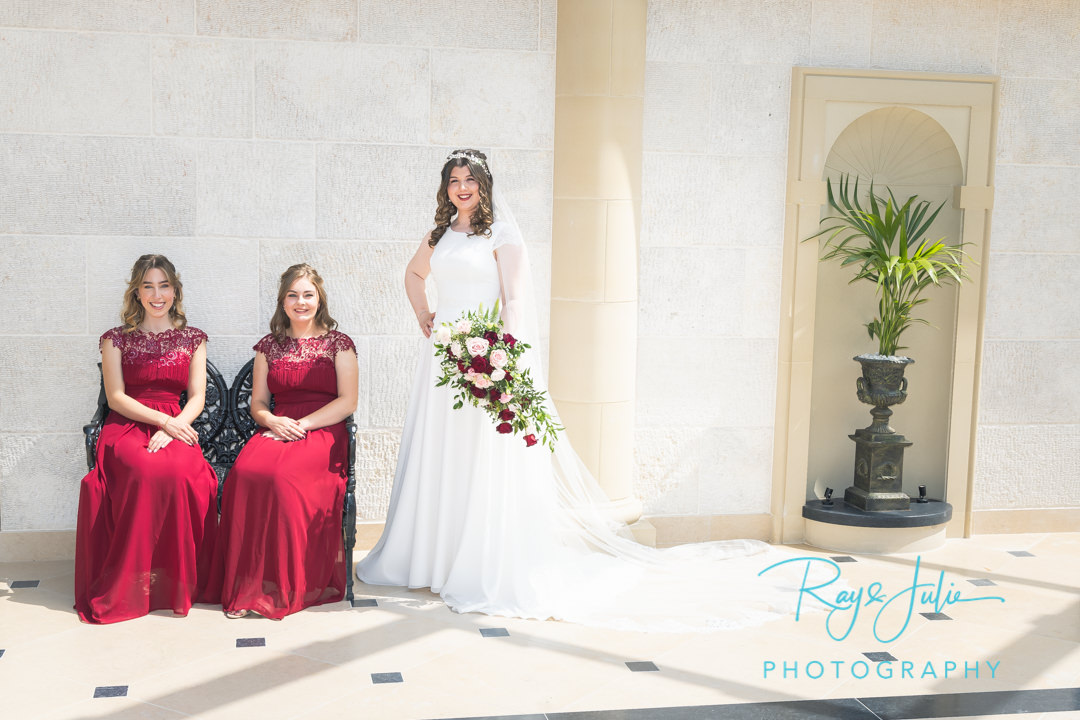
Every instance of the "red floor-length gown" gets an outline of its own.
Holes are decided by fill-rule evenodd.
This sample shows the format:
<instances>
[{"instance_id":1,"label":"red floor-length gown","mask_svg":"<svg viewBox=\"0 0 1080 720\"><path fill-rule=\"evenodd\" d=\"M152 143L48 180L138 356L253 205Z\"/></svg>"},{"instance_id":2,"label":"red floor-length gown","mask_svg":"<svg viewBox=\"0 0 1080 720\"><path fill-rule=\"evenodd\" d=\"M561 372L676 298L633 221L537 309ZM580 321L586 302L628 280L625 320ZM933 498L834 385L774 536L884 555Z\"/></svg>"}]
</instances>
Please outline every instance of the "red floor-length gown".
<instances>
[{"instance_id":1,"label":"red floor-length gown","mask_svg":"<svg viewBox=\"0 0 1080 720\"><path fill-rule=\"evenodd\" d=\"M216 539L217 517L216 497L218 480L199 448L175 439L154 454L146 446L159 427L131 420L112 410L107 416L98 440L96 467L82 479L78 513L75 576L75 608L82 620L92 623L112 623L146 615L151 610L168 609L185 616L208 579ZM102 334L101 343L108 338L121 352L124 393L148 407L176 417L180 411L179 396L187 388L191 358L206 338L205 332L191 327L150 334L137 330L125 334L119 326Z\"/></svg>"},{"instance_id":2,"label":"red floor-length gown","mask_svg":"<svg viewBox=\"0 0 1080 720\"><path fill-rule=\"evenodd\" d=\"M347 472L347 432L343 421L330 426L309 431L302 440L286 442L263 436L263 427L247 442L227 476L223 493L221 521L211 586L221 588L221 602L226 611L252 610L268 618L279 619L310 606L339 601L345 596L346 576L342 530L342 513ZM267 334L253 348L265 355L268 365L268 387L275 400L274 413L299 420L337 398L336 353L356 350L351 339L341 332L331 331L321 336L301 339L285 338L282 344Z\"/></svg>"}]
</instances>

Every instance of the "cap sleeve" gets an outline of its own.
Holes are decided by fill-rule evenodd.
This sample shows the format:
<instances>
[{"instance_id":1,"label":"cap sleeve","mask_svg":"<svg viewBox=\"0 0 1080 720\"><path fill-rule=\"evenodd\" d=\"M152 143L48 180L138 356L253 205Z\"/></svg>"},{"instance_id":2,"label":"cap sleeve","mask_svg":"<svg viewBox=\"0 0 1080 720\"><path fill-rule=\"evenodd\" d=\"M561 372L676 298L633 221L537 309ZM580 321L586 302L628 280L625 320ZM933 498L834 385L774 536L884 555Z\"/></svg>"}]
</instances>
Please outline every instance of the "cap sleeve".
<instances>
[{"instance_id":1,"label":"cap sleeve","mask_svg":"<svg viewBox=\"0 0 1080 720\"><path fill-rule=\"evenodd\" d=\"M119 350L123 350L126 338L121 327L114 327L101 335L99 341L99 351L103 349L104 343L107 340L111 341L112 345Z\"/></svg>"},{"instance_id":2,"label":"cap sleeve","mask_svg":"<svg viewBox=\"0 0 1080 720\"><path fill-rule=\"evenodd\" d=\"M193 353L201 344L208 341L208 337L206 333L200 329L189 326L186 330L186 332L189 338L190 346Z\"/></svg>"},{"instance_id":3,"label":"cap sleeve","mask_svg":"<svg viewBox=\"0 0 1080 720\"><path fill-rule=\"evenodd\" d=\"M272 334L267 334L262 338L253 346L253 350L267 355L271 354L272 347L275 341Z\"/></svg>"},{"instance_id":4,"label":"cap sleeve","mask_svg":"<svg viewBox=\"0 0 1080 720\"><path fill-rule=\"evenodd\" d=\"M496 250L505 245L514 246L523 246L524 242L516 226L502 222L497 222L492 225L493 237L493 249Z\"/></svg>"},{"instance_id":5,"label":"cap sleeve","mask_svg":"<svg viewBox=\"0 0 1080 720\"><path fill-rule=\"evenodd\" d=\"M337 331L333 331L330 343L330 348L331 356L336 358L337 354L343 351L349 351L356 352L354 343L348 335Z\"/></svg>"}]
</instances>

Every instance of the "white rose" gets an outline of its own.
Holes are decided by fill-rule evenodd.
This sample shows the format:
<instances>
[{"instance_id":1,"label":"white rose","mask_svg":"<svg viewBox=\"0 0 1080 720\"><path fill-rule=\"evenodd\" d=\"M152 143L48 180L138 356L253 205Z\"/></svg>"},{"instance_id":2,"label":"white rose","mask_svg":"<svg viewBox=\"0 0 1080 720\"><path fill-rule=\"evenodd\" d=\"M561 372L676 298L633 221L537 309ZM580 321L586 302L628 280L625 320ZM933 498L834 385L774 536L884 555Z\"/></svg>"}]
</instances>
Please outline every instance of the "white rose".
<instances>
[{"instance_id":1,"label":"white rose","mask_svg":"<svg viewBox=\"0 0 1080 720\"><path fill-rule=\"evenodd\" d=\"M478 400L477 404L482 407L485 407L489 405L489 400L486 398L482 398Z\"/></svg>"},{"instance_id":2,"label":"white rose","mask_svg":"<svg viewBox=\"0 0 1080 720\"><path fill-rule=\"evenodd\" d=\"M461 319L456 325L454 329L458 333L464 334L471 331L471 322L466 319Z\"/></svg>"},{"instance_id":3,"label":"white rose","mask_svg":"<svg viewBox=\"0 0 1080 720\"><path fill-rule=\"evenodd\" d=\"M488 340L478 337L471 337L466 340L466 347L471 355L474 356L485 354L489 346Z\"/></svg>"},{"instance_id":4,"label":"white rose","mask_svg":"<svg viewBox=\"0 0 1080 720\"><path fill-rule=\"evenodd\" d=\"M491 353L490 360L492 365L497 368L503 368L509 360L508 354L503 349L496 349Z\"/></svg>"},{"instance_id":5,"label":"white rose","mask_svg":"<svg viewBox=\"0 0 1080 720\"><path fill-rule=\"evenodd\" d=\"M445 344L451 339L451 329L445 324L440 326L436 332L436 343Z\"/></svg>"},{"instance_id":6,"label":"white rose","mask_svg":"<svg viewBox=\"0 0 1080 720\"><path fill-rule=\"evenodd\" d=\"M491 379L496 382L502 381L505 377L506 373L502 369L496 368L491 374Z\"/></svg>"},{"instance_id":7,"label":"white rose","mask_svg":"<svg viewBox=\"0 0 1080 720\"><path fill-rule=\"evenodd\" d=\"M459 358L461 357L464 351L460 343L456 341L450 344L450 350L454 357Z\"/></svg>"}]
</instances>

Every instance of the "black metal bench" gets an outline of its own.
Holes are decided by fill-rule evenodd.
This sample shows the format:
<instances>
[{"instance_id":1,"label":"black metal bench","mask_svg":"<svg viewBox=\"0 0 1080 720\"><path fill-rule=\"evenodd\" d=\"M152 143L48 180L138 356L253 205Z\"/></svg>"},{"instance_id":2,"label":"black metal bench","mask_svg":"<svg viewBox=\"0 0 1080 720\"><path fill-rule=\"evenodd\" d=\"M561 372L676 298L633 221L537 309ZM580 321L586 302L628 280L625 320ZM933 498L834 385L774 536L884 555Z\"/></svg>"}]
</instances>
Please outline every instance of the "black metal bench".
<instances>
[{"instance_id":1,"label":"black metal bench","mask_svg":"<svg viewBox=\"0 0 1080 720\"><path fill-rule=\"evenodd\" d=\"M255 433L257 425L249 413L254 359L243 365L230 387L212 362L207 361L207 383L204 409L192 425L199 435L199 440L204 456L216 472L218 479L217 499L219 511L225 478L245 443ZM353 599L353 554L356 538L355 464L357 427L351 415L345 421L348 437L347 462L347 480L342 521L347 583L345 600L351 603ZM96 464L96 444L109 410L102 380L99 393L97 409L91 421L83 428L88 469L93 470ZM186 393L181 395L180 404L185 405Z\"/></svg>"}]
</instances>

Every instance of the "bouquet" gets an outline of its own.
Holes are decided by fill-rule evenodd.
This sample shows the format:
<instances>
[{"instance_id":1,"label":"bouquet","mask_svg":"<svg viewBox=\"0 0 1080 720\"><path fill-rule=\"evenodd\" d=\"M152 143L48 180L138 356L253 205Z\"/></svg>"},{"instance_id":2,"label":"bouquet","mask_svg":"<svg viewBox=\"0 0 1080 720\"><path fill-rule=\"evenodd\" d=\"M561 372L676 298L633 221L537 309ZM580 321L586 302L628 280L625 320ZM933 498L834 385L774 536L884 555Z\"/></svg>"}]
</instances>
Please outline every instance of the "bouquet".
<instances>
[{"instance_id":1,"label":"bouquet","mask_svg":"<svg viewBox=\"0 0 1080 720\"><path fill-rule=\"evenodd\" d=\"M535 390L529 369L518 370L518 361L529 345L504 332L499 315L498 300L493 310L485 311L482 305L477 311L469 311L453 324L444 323L436 330L434 348L443 372L435 386L450 386L457 390L453 409L460 409L467 402L486 411L500 434L523 433L524 442L530 447L540 442L553 450L557 432L564 429L545 412L544 392Z\"/></svg>"}]
</instances>

